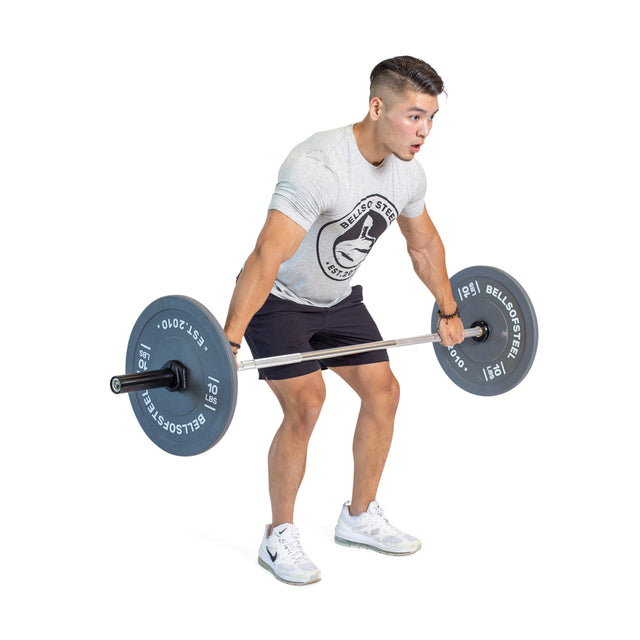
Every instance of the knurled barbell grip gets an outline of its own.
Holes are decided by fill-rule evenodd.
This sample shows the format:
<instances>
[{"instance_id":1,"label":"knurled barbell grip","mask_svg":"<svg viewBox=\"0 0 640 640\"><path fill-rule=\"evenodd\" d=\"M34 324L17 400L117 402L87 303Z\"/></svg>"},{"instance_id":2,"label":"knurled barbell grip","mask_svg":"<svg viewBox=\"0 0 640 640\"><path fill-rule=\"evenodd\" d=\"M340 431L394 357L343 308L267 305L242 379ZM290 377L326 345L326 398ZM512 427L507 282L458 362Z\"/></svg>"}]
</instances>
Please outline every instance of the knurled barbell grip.
<instances>
[{"instance_id":1,"label":"knurled barbell grip","mask_svg":"<svg viewBox=\"0 0 640 640\"><path fill-rule=\"evenodd\" d=\"M293 364L305 361L348 355L389 348L419 344L441 342L439 333L434 333L421 336L391 340L386 340L326 349L269 357L253 360L247 360L238 363L238 371L265 368L287 364ZM465 329L465 339L471 337L479 337L484 333L481 325L473 328Z\"/></svg>"}]
</instances>

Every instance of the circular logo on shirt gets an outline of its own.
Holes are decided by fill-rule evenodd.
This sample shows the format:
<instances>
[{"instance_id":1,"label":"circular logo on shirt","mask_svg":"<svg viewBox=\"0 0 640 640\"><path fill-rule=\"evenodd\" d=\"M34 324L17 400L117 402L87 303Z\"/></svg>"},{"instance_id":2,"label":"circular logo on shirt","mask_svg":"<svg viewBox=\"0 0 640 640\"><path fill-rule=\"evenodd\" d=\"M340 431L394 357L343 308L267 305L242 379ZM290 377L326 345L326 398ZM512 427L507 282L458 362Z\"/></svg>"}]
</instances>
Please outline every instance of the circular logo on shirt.
<instances>
[{"instance_id":1,"label":"circular logo on shirt","mask_svg":"<svg viewBox=\"0 0 640 640\"><path fill-rule=\"evenodd\" d=\"M320 229L317 239L317 255L320 266L326 276L334 280L341 281L346 280L353 276L380 236L397 217L397 210L391 202L382 196L376 194L368 196L359 202L353 210L342 218L326 224Z\"/></svg>"}]
</instances>

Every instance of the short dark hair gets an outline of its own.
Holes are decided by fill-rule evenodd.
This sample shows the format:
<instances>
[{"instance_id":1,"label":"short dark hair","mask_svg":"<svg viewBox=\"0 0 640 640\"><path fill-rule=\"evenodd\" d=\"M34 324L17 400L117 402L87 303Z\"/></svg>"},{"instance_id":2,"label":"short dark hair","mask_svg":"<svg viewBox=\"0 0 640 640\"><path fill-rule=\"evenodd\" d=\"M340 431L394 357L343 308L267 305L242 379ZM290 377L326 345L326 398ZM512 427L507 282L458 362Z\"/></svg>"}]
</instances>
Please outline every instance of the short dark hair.
<instances>
[{"instance_id":1,"label":"short dark hair","mask_svg":"<svg viewBox=\"0 0 640 640\"><path fill-rule=\"evenodd\" d=\"M411 90L436 96L444 92L444 83L434 68L422 60L411 56L399 56L379 62L373 69L370 76L370 99L377 96L386 88L396 95L401 95Z\"/></svg>"}]
</instances>

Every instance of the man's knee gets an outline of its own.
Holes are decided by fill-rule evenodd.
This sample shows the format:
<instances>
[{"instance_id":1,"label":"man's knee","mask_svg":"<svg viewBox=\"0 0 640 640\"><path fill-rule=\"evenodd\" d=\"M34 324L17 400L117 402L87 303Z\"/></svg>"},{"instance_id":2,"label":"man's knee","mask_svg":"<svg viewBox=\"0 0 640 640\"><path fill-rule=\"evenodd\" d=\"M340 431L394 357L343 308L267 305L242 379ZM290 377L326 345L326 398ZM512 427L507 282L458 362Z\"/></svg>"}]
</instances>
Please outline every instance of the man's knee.
<instances>
[{"instance_id":1,"label":"man's knee","mask_svg":"<svg viewBox=\"0 0 640 640\"><path fill-rule=\"evenodd\" d=\"M400 395L400 386L398 381L389 368L370 379L370 384L365 386L366 390L362 397L363 403L369 406L375 407L380 411L384 411L388 413L395 413L399 403Z\"/></svg>"},{"instance_id":2,"label":"man's knee","mask_svg":"<svg viewBox=\"0 0 640 640\"><path fill-rule=\"evenodd\" d=\"M326 390L322 377L318 376L308 380L296 379L294 383L287 385L280 385L281 394L281 400L285 421L303 434L310 435L317 421L326 397Z\"/></svg>"},{"instance_id":3,"label":"man's knee","mask_svg":"<svg viewBox=\"0 0 640 640\"><path fill-rule=\"evenodd\" d=\"M303 425L312 428L315 424L320 414L326 396L324 388L310 388L300 392L288 408L287 413Z\"/></svg>"},{"instance_id":4,"label":"man's knee","mask_svg":"<svg viewBox=\"0 0 640 640\"><path fill-rule=\"evenodd\" d=\"M388 407L395 411L398 407L400 396L400 386L398 381L394 375L390 372L390 376L383 387L383 397Z\"/></svg>"}]
</instances>

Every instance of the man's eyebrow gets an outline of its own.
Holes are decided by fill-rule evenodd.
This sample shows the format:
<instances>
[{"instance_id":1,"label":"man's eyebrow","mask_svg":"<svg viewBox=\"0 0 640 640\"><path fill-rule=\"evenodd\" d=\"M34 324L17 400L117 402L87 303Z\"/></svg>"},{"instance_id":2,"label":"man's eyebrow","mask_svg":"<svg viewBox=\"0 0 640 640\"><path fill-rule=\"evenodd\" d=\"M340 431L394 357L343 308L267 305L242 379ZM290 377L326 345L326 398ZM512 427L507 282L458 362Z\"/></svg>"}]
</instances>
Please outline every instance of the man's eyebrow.
<instances>
[{"instance_id":1,"label":"man's eyebrow","mask_svg":"<svg viewBox=\"0 0 640 640\"><path fill-rule=\"evenodd\" d=\"M428 113L426 110L416 106L417 107L410 108L409 111L415 111L419 112L423 114L427 114ZM436 115L438 113L439 109L439 108L435 110L431 116L432 117Z\"/></svg>"}]
</instances>

